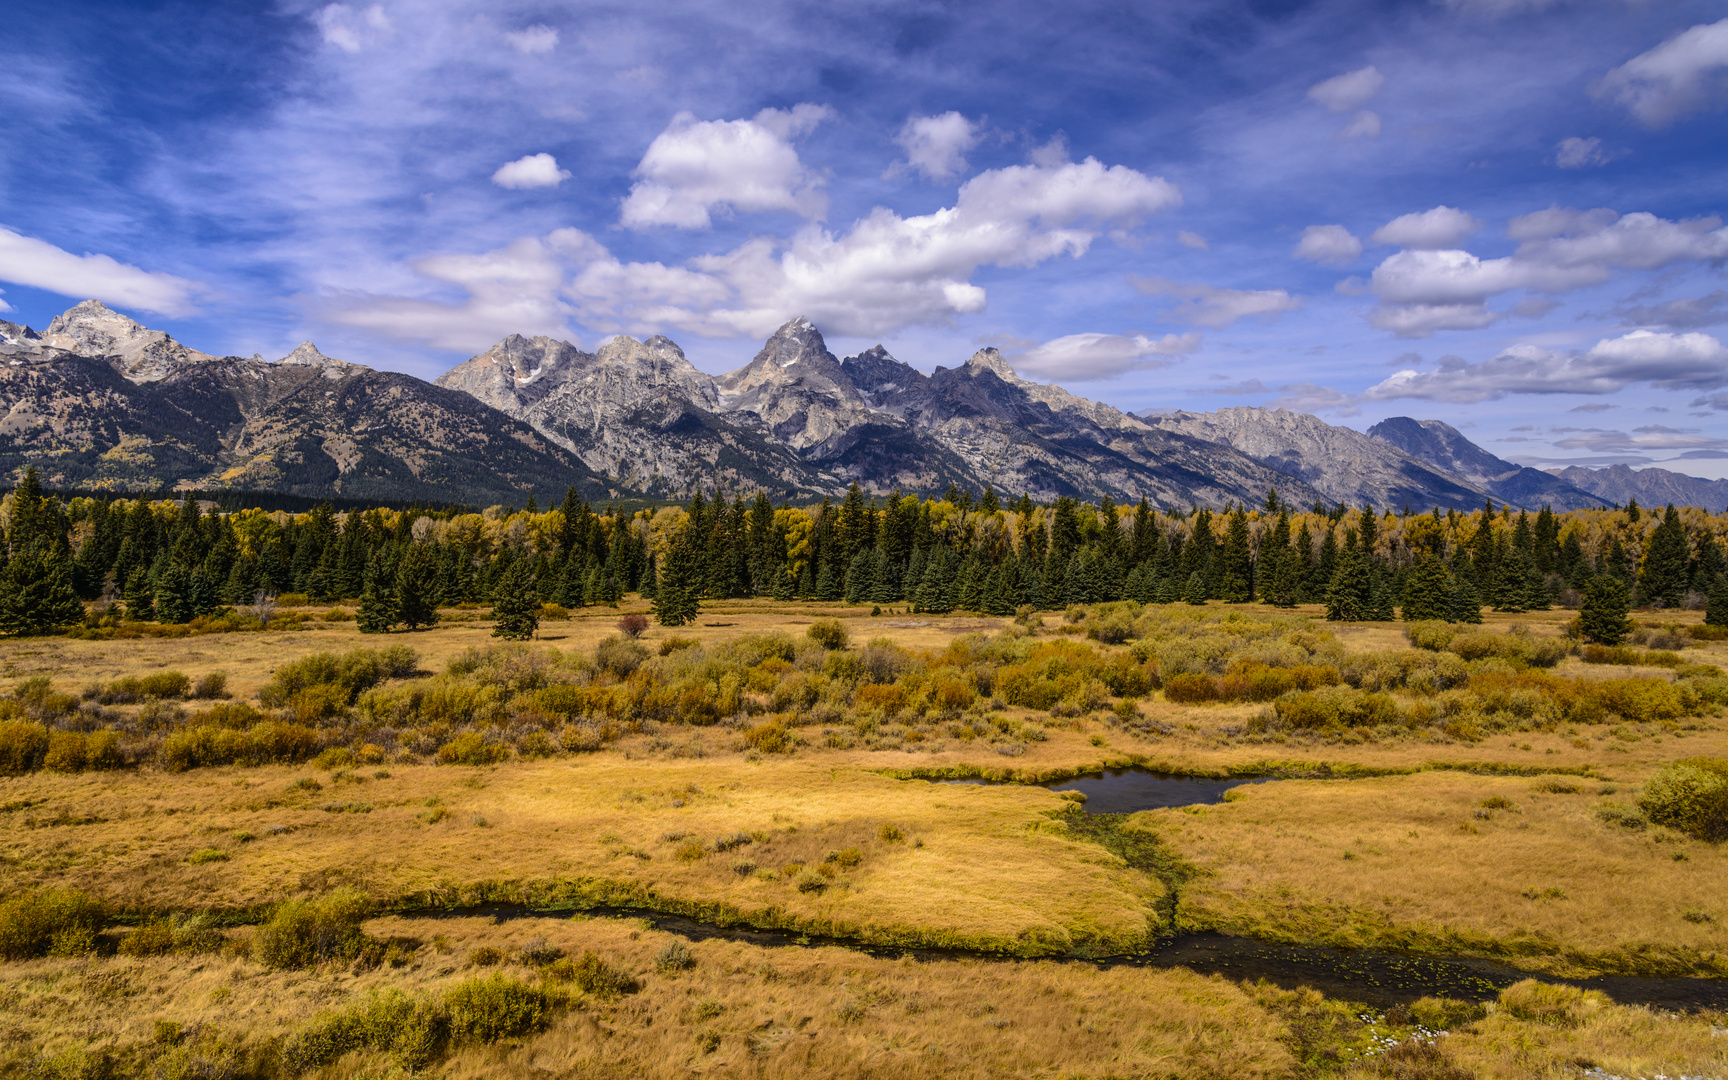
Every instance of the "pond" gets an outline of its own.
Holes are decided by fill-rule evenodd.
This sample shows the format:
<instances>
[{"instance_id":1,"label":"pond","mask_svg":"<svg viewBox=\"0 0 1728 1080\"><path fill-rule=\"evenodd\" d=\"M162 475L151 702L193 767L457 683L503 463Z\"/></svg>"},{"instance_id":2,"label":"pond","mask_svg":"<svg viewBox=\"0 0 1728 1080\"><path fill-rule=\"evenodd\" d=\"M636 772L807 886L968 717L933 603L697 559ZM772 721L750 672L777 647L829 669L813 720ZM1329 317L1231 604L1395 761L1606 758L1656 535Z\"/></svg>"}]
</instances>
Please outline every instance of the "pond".
<instances>
[{"instance_id":1,"label":"pond","mask_svg":"<svg viewBox=\"0 0 1728 1080\"><path fill-rule=\"evenodd\" d=\"M1268 777L1211 778L1160 773L1138 768L1105 770L1101 773L1041 785L1053 791L1076 791L1086 795L1085 808L1090 813L1128 813L1152 809L1219 803L1230 788L1267 781ZM946 781L963 784L988 784L997 782L978 779Z\"/></svg>"}]
</instances>

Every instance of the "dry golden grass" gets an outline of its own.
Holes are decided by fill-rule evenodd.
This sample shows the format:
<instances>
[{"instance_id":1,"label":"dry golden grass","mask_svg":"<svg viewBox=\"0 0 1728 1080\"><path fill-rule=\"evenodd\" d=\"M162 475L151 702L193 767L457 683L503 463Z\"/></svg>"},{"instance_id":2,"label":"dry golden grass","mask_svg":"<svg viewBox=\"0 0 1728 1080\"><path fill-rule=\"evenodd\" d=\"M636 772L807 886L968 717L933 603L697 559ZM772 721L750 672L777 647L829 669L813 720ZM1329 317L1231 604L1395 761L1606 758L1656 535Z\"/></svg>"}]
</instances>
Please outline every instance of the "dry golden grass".
<instances>
[{"instance_id":1,"label":"dry golden grass","mask_svg":"<svg viewBox=\"0 0 1728 1080\"><path fill-rule=\"evenodd\" d=\"M244 908L341 882L360 883L374 898L422 905L507 900L623 901L894 944L936 944L1035 953L1130 949L1158 929L1152 906L1162 887L1095 845L1073 839L1048 814L1065 803L1046 789L907 782L814 761L747 762L733 753L725 761L629 762L616 755L489 767L392 766L386 779L325 779L320 792L294 790L290 781L315 772L275 768L198 770L181 774L41 774L3 782L5 802L33 804L2 815L14 823L0 842L6 887L75 884L119 904L147 909ZM853 867L823 863L826 854L856 848L863 860ZM759 838L722 853L713 841L743 831ZM229 860L193 865L187 856L215 845ZM794 865L835 876L804 877L804 892ZM884 841L881 826L895 825L905 838ZM62 812L88 823L55 822Z\"/></svg>"},{"instance_id":2,"label":"dry golden grass","mask_svg":"<svg viewBox=\"0 0 1728 1080\"><path fill-rule=\"evenodd\" d=\"M1529 968L1564 974L1604 972L1728 975L1728 851L1662 830L1635 832L1598 820L1596 807L1632 794L1624 789L1604 798L1596 782L1582 782L1578 794L1552 794L1532 780L1432 772L1409 776L1347 781L1281 781L1237 789L1232 802L1184 811L1150 811L1137 816L1204 871L1181 892L1178 919L1189 925L1278 940L1497 955Z\"/></svg>"}]
</instances>

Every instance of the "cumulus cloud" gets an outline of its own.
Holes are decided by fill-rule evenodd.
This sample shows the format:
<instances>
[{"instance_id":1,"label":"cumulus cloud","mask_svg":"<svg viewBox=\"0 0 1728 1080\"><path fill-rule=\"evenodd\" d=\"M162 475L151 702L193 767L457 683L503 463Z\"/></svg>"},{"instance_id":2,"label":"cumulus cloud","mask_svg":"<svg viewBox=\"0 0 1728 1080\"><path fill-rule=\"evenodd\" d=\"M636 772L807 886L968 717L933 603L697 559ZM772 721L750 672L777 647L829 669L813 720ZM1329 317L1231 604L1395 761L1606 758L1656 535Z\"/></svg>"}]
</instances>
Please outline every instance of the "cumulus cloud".
<instances>
[{"instance_id":1,"label":"cumulus cloud","mask_svg":"<svg viewBox=\"0 0 1728 1080\"><path fill-rule=\"evenodd\" d=\"M1131 278L1134 287L1148 296L1170 296L1179 301L1168 314L1174 320L1216 329L1223 329L1244 318L1253 317L1268 319L1300 307L1300 300L1290 296L1286 290L1238 290L1217 288L1202 284L1184 284L1156 278Z\"/></svg>"},{"instance_id":2,"label":"cumulus cloud","mask_svg":"<svg viewBox=\"0 0 1728 1080\"><path fill-rule=\"evenodd\" d=\"M691 113L680 113L651 144L633 174L638 178L622 206L622 223L631 229L663 225L681 228L708 228L711 211L721 208L750 211L784 210L819 219L827 209L820 176L805 168L791 142L833 115L828 107L805 103L788 110L765 109L749 120L698 121Z\"/></svg>"},{"instance_id":3,"label":"cumulus cloud","mask_svg":"<svg viewBox=\"0 0 1728 1080\"><path fill-rule=\"evenodd\" d=\"M1309 225L1304 231L1293 253L1295 257L1328 264L1340 264L1350 262L1359 256L1363 249L1362 242L1342 225Z\"/></svg>"},{"instance_id":4,"label":"cumulus cloud","mask_svg":"<svg viewBox=\"0 0 1728 1080\"><path fill-rule=\"evenodd\" d=\"M491 178L493 183L506 188L525 189L556 186L572 175L568 170L560 169L553 155L542 152L510 162L496 170Z\"/></svg>"},{"instance_id":5,"label":"cumulus cloud","mask_svg":"<svg viewBox=\"0 0 1728 1080\"><path fill-rule=\"evenodd\" d=\"M1576 169L1606 165L1618 155L1605 150L1599 137L1570 137L1561 141L1556 147L1554 162L1557 167L1564 169Z\"/></svg>"},{"instance_id":6,"label":"cumulus cloud","mask_svg":"<svg viewBox=\"0 0 1728 1080\"><path fill-rule=\"evenodd\" d=\"M1663 127L1685 113L1721 104L1728 96L1728 18L1715 23L1697 25L1609 71L1592 89L1598 97L1617 101L1648 127Z\"/></svg>"},{"instance_id":7,"label":"cumulus cloud","mask_svg":"<svg viewBox=\"0 0 1728 1080\"><path fill-rule=\"evenodd\" d=\"M1191 231L1182 230L1176 234L1177 242L1183 246L1194 250L1209 251L1210 247L1209 242L1202 236Z\"/></svg>"},{"instance_id":8,"label":"cumulus cloud","mask_svg":"<svg viewBox=\"0 0 1728 1080\"><path fill-rule=\"evenodd\" d=\"M1443 361L1437 372L1400 371L1365 392L1364 397L1373 401L1409 397L1466 404L1502 398L1510 394L1610 394L1636 382L1663 389L1715 390L1728 385L1728 351L1717 339L1701 333L1673 334L1639 330L1614 339L1603 339L1587 351L1562 353L1531 345L1515 345L1492 359L1478 364Z\"/></svg>"},{"instance_id":9,"label":"cumulus cloud","mask_svg":"<svg viewBox=\"0 0 1728 1080\"><path fill-rule=\"evenodd\" d=\"M0 280L42 289L73 298L93 298L121 307L139 309L173 317L187 316L196 310L192 297L199 287L191 281L160 272L148 272L101 254L74 255L50 243L0 227Z\"/></svg>"},{"instance_id":10,"label":"cumulus cloud","mask_svg":"<svg viewBox=\"0 0 1728 1080\"><path fill-rule=\"evenodd\" d=\"M1728 257L1728 230L1716 216L1672 222L1647 213L1620 214L1604 209L1586 211L1552 208L1511 220L1507 234L1521 245L1511 256L1484 260L1462 249L1403 250L1385 259L1374 271L1369 286L1381 302L1369 315L1370 323L1405 337L1425 337L1440 329L1469 329L1487 325L1502 316L1486 307L1488 298L1518 289L1554 294L1607 281L1616 269L1656 269L1683 261L1713 261Z\"/></svg>"},{"instance_id":11,"label":"cumulus cloud","mask_svg":"<svg viewBox=\"0 0 1728 1080\"><path fill-rule=\"evenodd\" d=\"M429 281L432 296L454 285L469 294L461 304L415 297L348 296L329 317L400 338L454 348L479 348L505 334L575 322L601 333L683 330L710 336L766 335L792 315L806 314L827 332L849 336L883 335L912 324L937 325L986 307L986 291L967 279L982 266L1029 266L1062 255L1078 257L1107 229L1131 227L1145 217L1180 203L1180 191L1166 180L1091 159L1057 166L1018 166L981 173L961 187L954 207L907 219L880 207L840 234L811 223L786 240L757 237L730 251L696 257L682 266L620 261L590 235L568 228L479 255L446 255L417 260L410 267Z\"/></svg>"},{"instance_id":12,"label":"cumulus cloud","mask_svg":"<svg viewBox=\"0 0 1728 1080\"><path fill-rule=\"evenodd\" d=\"M507 32L503 35L506 41L517 51L526 55L543 55L551 52L558 44L559 34L555 28L542 24L537 24L515 32Z\"/></svg>"},{"instance_id":13,"label":"cumulus cloud","mask_svg":"<svg viewBox=\"0 0 1728 1080\"><path fill-rule=\"evenodd\" d=\"M1380 227L1370 237L1374 242L1408 249L1431 250L1456 248L1482 228L1483 223L1466 212L1456 208L1441 205L1427 211L1405 214Z\"/></svg>"},{"instance_id":14,"label":"cumulus cloud","mask_svg":"<svg viewBox=\"0 0 1728 1080\"><path fill-rule=\"evenodd\" d=\"M964 155L978 144L977 127L956 110L939 115L910 118L895 137L895 142L906 151L907 158L904 164L931 180L947 180L959 175L968 166Z\"/></svg>"},{"instance_id":15,"label":"cumulus cloud","mask_svg":"<svg viewBox=\"0 0 1728 1080\"><path fill-rule=\"evenodd\" d=\"M392 23L381 5L373 4L362 12L342 3L331 3L314 13L313 20L325 42L349 53L356 53L390 35Z\"/></svg>"},{"instance_id":16,"label":"cumulus cloud","mask_svg":"<svg viewBox=\"0 0 1728 1080\"><path fill-rule=\"evenodd\" d=\"M1014 367L1020 372L1054 380L1087 380L1113 378L1137 369L1172 363L1170 358L1196 352L1203 343L1199 333L1168 334L1156 339L1140 334L1129 336L1098 333L1082 333L1061 337L1032 347L1014 357Z\"/></svg>"},{"instance_id":17,"label":"cumulus cloud","mask_svg":"<svg viewBox=\"0 0 1728 1080\"><path fill-rule=\"evenodd\" d=\"M1335 113L1342 113L1357 109L1378 95L1385 81L1383 75L1372 65L1351 72L1330 78L1314 85L1307 92L1308 97Z\"/></svg>"}]
</instances>

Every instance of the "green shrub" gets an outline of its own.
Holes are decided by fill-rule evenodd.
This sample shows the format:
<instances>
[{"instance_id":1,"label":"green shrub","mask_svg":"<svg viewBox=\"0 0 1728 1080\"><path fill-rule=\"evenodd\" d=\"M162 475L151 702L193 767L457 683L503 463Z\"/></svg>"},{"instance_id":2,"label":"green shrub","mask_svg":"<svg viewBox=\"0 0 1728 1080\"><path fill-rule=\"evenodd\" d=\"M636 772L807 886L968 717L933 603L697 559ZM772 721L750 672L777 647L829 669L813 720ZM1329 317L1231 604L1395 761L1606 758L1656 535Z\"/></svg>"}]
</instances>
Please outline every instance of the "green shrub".
<instances>
[{"instance_id":1,"label":"green shrub","mask_svg":"<svg viewBox=\"0 0 1728 1080\"><path fill-rule=\"evenodd\" d=\"M520 1037L539 1030L547 1022L552 1005L551 997L544 991L500 973L467 980L448 990L444 997L452 1040L457 1043L490 1043L502 1038Z\"/></svg>"},{"instance_id":2,"label":"green shrub","mask_svg":"<svg viewBox=\"0 0 1728 1080\"><path fill-rule=\"evenodd\" d=\"M222 672L210 672L199 678L193 687L192 696L199 699L218 699L227 697L227 675Z\"/></svg>"},{"instance_id":3,"label":"green shrub","mask_svg":"<svg viewBox=\"0 0 1728 1080\"><path fill-rule=\"evenodd\" d=\"M559 968L554 974L571 982L584 993L601 998L614 998L623 994L636 992L640 984L627 973L609 964L595 953L589 950L574 962L562 961L552 966Z\"/></svg>"},{"instance_id":4,"label":"green shrub","mask_svg":"<svg viewBox=\"0 0 1728 1080\"><path fill-rule=\"evenodd\" d=\"M222 935L201 916L175 919L163 918L149 920L122 938L116 949L120 955L132 957L158 956L176 952L207 952L219 948L223 940Z\"/></svg>"},{"instance_id":5,"label":"green shrub","mask_svg":"<svg viewBox=\"0 0 1728 1080\"><path fill-rule=\"evenodd\" d=\"M302 705L309 708L327 708L332 701L339 701L342 706L351 705L359 694L388 678L401 678L414 673L419 658L411 647L395 645L380 650L358 649L340 654L316 653L285 664L275 671L273 679L259 691L259 700L268 707L279 707L293 703L295 698L319 687L332 688L316 692L302 699Z\"/></svg>"},{"instance_id":6,"label":"green shrub","mask_svg":"<svg viewBox=\"0 0 1728 1080\"><path fill-rule=\"evenodd\" d=\"M610 635L595 646L595 664L599 668L623 679L635 671L648 656L648 649L636 641L621 635Z\"/></svg>"},{"instance_id":7,"label":"green shrub","mask_svg":"<svg viewBox=\"0 0 1728 1080\"><path fill-rule=\"evenodd\" d=\"M317 1019L283 1045L280 1059L284 1071L291 1075L328 1065L347 1053L368 1048L388 1052L400 1068L413 1071L429 1065L448 1034L448 1020L444 1010L435 1003L418 1000L394 988L375 989L355 1005Z\"/></svg>"},{"instance_id":8,"label":"green shrub","mask_svg":"<svg viewBox=\"0 0 1728 1080\"><path fill-rule=\"evenodd\" d=\"M1714 843L1728 840L1728 759L1696 757L1669 764L1647 783L1637 803L1649 820L1702 840Z\"/></svg>"},{"instance_id":9,"label":"green shrub","mask_svg":"<svg viewBox=\"0 0 1728 1080\"><path fill-rule=\"evenodd\" d=\"M144 676L138 681L143 698L178 699L186 697L192 687L192 680L182 672L174 671L163 671Z\"/></svg>"},{"instance_id":10,"label":"green shrub","mask_svg":"<svg viewBox=\"0 0 1728 1080\"><path fill-rule=\"evenodd\" d=\"M1294 693L1278 699L1274 705L1275 714L1284 727L1301 730L1311 730L1340 727L1371 727L1395 723L1399 717L1396 703L1390 695L1383 693L1371 693L1340 685L1309 692Z\"/></svg>"},{"instance_id":11,"label":"green shrub","mask_svg":"<svg viewBox=\"0 0 1728 1080\"><path fill-rule=\"evenodd\" d=\"M97 935L106 922L107 914L104 905L86 893L71 889L48 889L14 895L0 903L0 959L17 960L46 955L73 956L88 954L97 947Z\"/></svg>"},{"instance_id":12,"label":"green shrub","mask_svg":"<svg viewBox=\"0 0 1728 1080\"><path fill-rule=\"evenodd\" d=\"M748 729L743 736L743 740L746 745L763 753L783 753L790 752L796 743L793 733L780 718L771 718Z\"/></svg>"},{"instance_id":13,"label":"green shrub","mask_svg":"<svg viewBox=\"0 0 1728 1080\"><path fill-rule=\"evenodd\" d=\"M199 865L215 862L224 862L229 860L229 854L221 849L211 848L205 848L192 853L187 860L190 864Z\"/></svg>"},{"instance_id":14,"label":"green shrub","mask_svg":"<svg viewBox=\"0 0 1728 1080\"><path fill-rule=\"evenodd\" d=\"M307 760L319 752L321 740L315 731L302 725L265 720L245 731L205 725L184 728L169 735L158 748L158 762L167 770L177 772L192 768L234 764L255 765L274 763L296 763Z\"/></svg>"},{"instance_id":15,"label":"green shrub","mask_svg":"<svg viewBox=\"0 0 1728 1080\"><path fill-rule=\"evenodd\" d=\"M480 732L468 732L457 736L438 750L438 760L444 764L458 764L476 766L492 764L502 760L508 755L508 747L500 743L488 743Z\"/></svg>"},{"instance_id":16,"label":"green shrub","mask_svg":"<svg viewBox=\"0 0 1728 1080\"><path fill-rule=\"evenodd\" d=\"M1421 620L1408 623L1404 629L1405 636L1413 647L1433 651L1446 650L1459 633L1458 628L1453 624L1437 620Z\"/></svg>"},{"instance_id":17,"label":"green shrub","mask_svg":"<svg viewBox=\"0 0 1728 1080\"><path fill-rule=\"evenodd\" d=\"M279 905L271 917L254 935L252 949L253 958L269 968L303 968L329 960L354 959L368 943L359 926L370 912L371 902L358 889L342 888L316 900L290 900Z\"/></svg>"},{"instance_id":18,"label":"green shrub","mask_svg":"<svg viewBox=\"0 0 1728 1080\"><path fill-rule=\"evenodd\" d=\"M843 624L837 619L819 619L812 623L806 631L806 636L826 650L844 649L849 641L849 633Z\"/></svg>"}]
</instances>

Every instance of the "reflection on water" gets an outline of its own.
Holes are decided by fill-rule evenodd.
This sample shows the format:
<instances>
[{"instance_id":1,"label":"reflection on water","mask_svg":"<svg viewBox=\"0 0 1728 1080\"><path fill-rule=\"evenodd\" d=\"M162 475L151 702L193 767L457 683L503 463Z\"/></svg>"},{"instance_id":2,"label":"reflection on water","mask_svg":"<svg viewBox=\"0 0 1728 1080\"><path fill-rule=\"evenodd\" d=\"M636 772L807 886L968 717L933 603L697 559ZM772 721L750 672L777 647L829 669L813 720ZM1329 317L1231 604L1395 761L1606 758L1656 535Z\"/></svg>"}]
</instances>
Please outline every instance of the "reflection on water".
<instances>
[{"instance_id":1,"label":"reflection on water","mask_svg":"<svg viewBox=\"0 0 1728 1080\"><path fill-rule=\"evenodd\" d=\"M1053 791L1077 791L1086 795L1085 809L1092 813L1130 813L1143 810L1222 802L1225 791L1241 785L1265 782L1266 778L1233 778L1221 779L1156 773L1145 769L1131 768L1106 770L1102 774L1090 775L1043 785ZM976 779L949 781L949 783L984 784L992 782Z\"/></svg>"}]
</instances>

